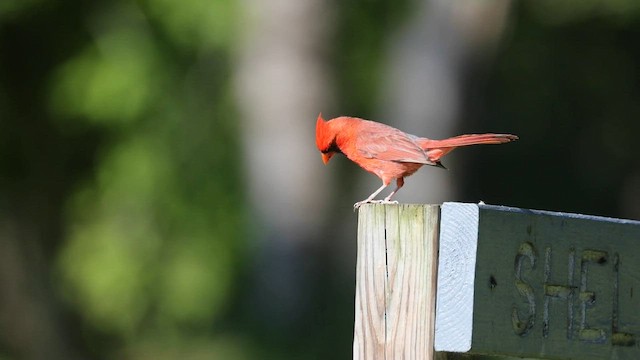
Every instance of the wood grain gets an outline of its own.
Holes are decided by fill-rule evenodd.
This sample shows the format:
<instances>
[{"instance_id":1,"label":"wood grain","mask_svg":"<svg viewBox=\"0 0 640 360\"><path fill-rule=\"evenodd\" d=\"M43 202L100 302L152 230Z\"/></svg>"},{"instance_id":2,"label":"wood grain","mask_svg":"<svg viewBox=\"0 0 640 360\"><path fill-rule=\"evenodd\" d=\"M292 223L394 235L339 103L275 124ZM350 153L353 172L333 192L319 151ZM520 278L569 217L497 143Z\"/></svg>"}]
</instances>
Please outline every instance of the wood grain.
<instances>
[{"instance_id":1,"label":"wood grain","mask_svg":"<svg viewBox=\"0 0 640 360\"><path fill-rule=\"evenodd\" d=\"M356 307L353 354L355 359L433 359L436 275L438 242L439 205L390 205L370 204L360 208L359 214L356 283Z\"/></svg>"},{"instance_id":2,"label":"wood grain","mask_svg":"<svg viewBox=\"0 0 640 360\"><path fill-rule=\"evenodd\" d=\"M438 289L437 294L435 347L436 351L464 352L469 351L471 347L474 295L475 274L479 211L477 205L471 204L445 203L442 207L441 214L440 247L438 271Z\"/></svg>"}]
</instances>

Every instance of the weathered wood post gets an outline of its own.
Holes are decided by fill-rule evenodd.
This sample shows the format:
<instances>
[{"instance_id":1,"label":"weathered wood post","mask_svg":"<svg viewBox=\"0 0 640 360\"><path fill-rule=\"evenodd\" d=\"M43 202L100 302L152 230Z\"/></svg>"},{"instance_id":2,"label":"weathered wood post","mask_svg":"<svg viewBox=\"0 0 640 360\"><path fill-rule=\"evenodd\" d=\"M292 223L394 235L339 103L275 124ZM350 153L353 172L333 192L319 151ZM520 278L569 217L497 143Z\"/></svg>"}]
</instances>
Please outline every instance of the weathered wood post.
<instances>
[{"instance_id":1,"label":"weathered wood post","mask_svg":"<svg viewBox=\"0 0 640 360\"><path fill-rule=\"evenodd\" d=\"M439 232L438 228L440 207L436 205L391 205L367 204L359 209L356 282L356 304L353 351L353 359L432 359L434 352L434 332L437 255Z\"/></svg>"}]
</instances>

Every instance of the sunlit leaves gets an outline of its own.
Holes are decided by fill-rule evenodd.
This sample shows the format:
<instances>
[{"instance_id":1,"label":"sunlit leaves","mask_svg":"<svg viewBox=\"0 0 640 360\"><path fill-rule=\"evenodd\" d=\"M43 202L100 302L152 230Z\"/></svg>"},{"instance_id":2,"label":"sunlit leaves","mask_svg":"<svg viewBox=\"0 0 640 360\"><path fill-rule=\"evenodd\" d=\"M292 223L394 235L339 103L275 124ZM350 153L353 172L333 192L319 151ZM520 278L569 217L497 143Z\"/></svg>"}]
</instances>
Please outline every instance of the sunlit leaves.
<instances>
[{"instance_id":1,"label":"sunlit leaves","mask_svg":"<svg viewBox=\"0 0 640 360\"><path fill-rule=\"evenodd\" d=\"M232 273L228 270L232 265L232 259L233 253L226 247L206 232L199 236L195 234L179 240L170 247L173 255L160 269L162 276L159 301L159 307L161 319L167 317L170 321L182 324L206 324L214 315L218 314L226 299L232 279Z\"/></svg>"},{"instance_id":2,"label":"sunlit leaves","mask_svg":"<svg viewBox=\"0 0 640 360\"><path fill-rule=\"evenodd\" d=\"M217 142L215 134L208 134L211 140L209 152L206 142L197 142L197 147L186 135L192 127L209 128L210 119L184 116L187 120L182 123L175 117L183 108L172 102L173 111L153 119L154 123L138 132L130 132L128 137L105 154L94 183L88 183L76 196L69 209L70 227L69 243L63 249L59 264L68 299L77 303L94 326L121 336L141 336L143 319L168 331L180 326L207 325L221 313L227 303L235 274L233 267L238 257L238 208L220 208L233 202L234 194L213 176L221 159L212 150Z\"/></svg>"},{"instance_id":3,"label":"sunlit leaves","mask_svg":"<svg viewBox=\"0 0 640 360\"><path fill-rule=\"evenodd\" d=\"M133 334L148 309L152 285L155 280L154 270L158 266L157 261L162 236L159 232L154 201L163 193L167 173L166 164L161 156L155 160L153 143L143 139L122 145L106 158L95 187L89 187L78 193L70 210L73 219L69 242L63 250L60 263L62 274L69 286L69 297L83 307L87 316L100 328L124 334Z\"/></svg>"},{"instance_id":4,"label":"sunlit leaves","mask_svg":"<svg viewBox=\"0 0 640 360\"><path fill-rule=\"evenodd\" d=\"M158 246L158 239L151 233L144 233L144 226L133 224L129 227L125 221L110 221L104 218L98 218L85 225L78 227L69 241L60 260L64 277L69 283L66 293L68 300L81 308L83 313L93 325L105 331L113 332L125 337L129 337L134 334L149 306L149 292L145 291L150 279L149 266L150 257Z\"/></svg>"},{"instance_id":5,"label":"sunlit leaves","mask_svg":"<svg viewBox=\"0 0 640 360\"><path fill-rule=\"evenodd\" d=\"M216 46L229 46L233 40L238 18L237 13L237 3L233 0L187 0L183 1L167 0L145 0L141 3L146 4L146 10L151 18L158 21L174 42L183 46L209 48Z\"/></svg>"},{"instance_id":6,"label":"sunlit leaves","mask_svg":"<svg viewBox=\"0 0 640 360\"><path fill-rule=\"evenodd\" d=\"M220 207L237 201L238 186L233 180L233 165L218 149L220 143L227 150L232 150L228 122L232 121L228 111L231 107L224 62L216 57L181 62L200 50L230 46L235 4L231 1L190 0L184 1L147 0L131 4L113 3L107 11L97 11L88 23L93 41L62 65L51 81L51 109L65 127L68 121L84 121L114 128L118 139L105 149L94 179L79 189L69 208L69 240L62 250L59 265L67 299L75 304L94 327L135 342L153 331L172 332L181 326L206 326L222 312L229 298L234 275L232 268L237 260L238 208L220 211ZM179 49L177 53L166 53L166 49Z\"/></svg>"},{"instance_id":7,"label":"sunlit leaves","mask_svg":"<svg viewBox=\"0 0 640 360\"><path fill-rule=\"evenodd\" d=\"M153 102L158 100L157 96L167 70L162 68L157 51L152 41L146 33L134 28L112 29L98 35L94 43L62 66L54 80L52 92L52 107L55 112L65 117L80 118L99 123L126 123L137 120Z\"/></svg>"}]
</instances>

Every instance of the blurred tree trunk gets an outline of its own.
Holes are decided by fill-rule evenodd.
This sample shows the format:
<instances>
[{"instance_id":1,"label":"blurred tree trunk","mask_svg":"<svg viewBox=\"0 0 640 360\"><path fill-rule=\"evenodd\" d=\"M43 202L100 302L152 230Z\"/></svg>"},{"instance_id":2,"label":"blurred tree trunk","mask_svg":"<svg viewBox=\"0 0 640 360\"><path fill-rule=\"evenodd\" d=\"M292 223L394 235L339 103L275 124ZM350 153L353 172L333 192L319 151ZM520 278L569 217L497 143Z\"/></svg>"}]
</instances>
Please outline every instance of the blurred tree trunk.
<instances>
[{"instance_id":1,"label":"blurred tree trunk","mask_svg":"<svg viewBox=\"0 0 640 360\"><path fill-rule=\"evenodd\" d=\"M388 99L382 106L380 119L391 122L402 130L421 136L437 139L456 135L460 132L470 132L468 128L460 125L468 117L465 95L471 77L468 72L479 70L477 66L486 64L486 59L491 57L497 43L504 31L509 12L510 2L506 0L471 2L459 2L443 0L425 0L418 3L413 16L399 32L390 38L388 49L389 68L386 76L383 99ZM455 179L463 175L463 170L451 165L452 160L450 156L442 162L453 171L427 168L412 176L397 197L400 201L416 203L437 203L454 200L456 195ZM367 176L368 188L374 189L380 184Z\"/></svg>"},{"instance_id":2,"label":"blurred tree trunk","mask_svg":"<svg viewBox=\"0 0 640 360\"><path fill-rule=\"evenodd\" d=\"M69 345L66 329L60 318L59 310L52 294L49 265L47 260L43 259L42 249L38 237L47 235L38 234L38 225L34 224L30 226L18 225L9 216L4 218L0 226L0 288L3 292L0 296L0 308L3 316L0 320L0 328L4 334L3 340L14 356L21 359L76 359Z\"/></svg>"},{"instance_id":3,"label":"blurred tree trunk","mask_svg":"<svg viewBox=\"0 0 640 360\"><path fill-rule=\"evenodd\" d=\"M257 262L253 271L255 278L253 301L261 316L271 325L289 326L299 319L304 310L301 306L308 303L308 276L312 267L310 250L314 247L324 211L328 203L328 176L319 176L322 165L314 143L315 121L322 104L328 103L328 79L323 53L330 35L328 3L320 0L305 1L281 0L270 2L255 0L243 0L245 16L245 36L239 47L239 62L236 75L237 99L243 120L242 134L244 146L243 160L253 222L257 225L254 235L258 248Z\"/></svg>"}]
</instances>

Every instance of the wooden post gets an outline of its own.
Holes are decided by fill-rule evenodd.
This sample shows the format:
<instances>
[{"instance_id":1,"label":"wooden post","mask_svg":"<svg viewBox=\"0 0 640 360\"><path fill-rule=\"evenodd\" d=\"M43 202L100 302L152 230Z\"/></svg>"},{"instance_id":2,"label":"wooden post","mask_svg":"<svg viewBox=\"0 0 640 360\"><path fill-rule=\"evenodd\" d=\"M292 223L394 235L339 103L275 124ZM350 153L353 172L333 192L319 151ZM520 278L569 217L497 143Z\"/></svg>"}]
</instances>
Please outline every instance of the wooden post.
<instances>
[{"instance_id":1,"label":"wooden post","mask_svg":"<svg viewBox=\"0 0 640 360\"><path fill-rule=\"evenodd\" d=\"M353 352L353 359L434 359L434 335L436 276L439 229L439 205L390 205L368 204L361 207L359 211L356 283L356 301Z\"/></svg>"},{"instance_id":2,"label":"wooden post","mask_svg":"<svg viewBox=\"0 0 640 360\"><path fill-rule=\"evenodd\" d=\"M640 222L636 221L476 204L445 203L441 207L434 205L368 205L361 207L359 214L355 321L353 359L434 359L434 351L534 358L591 359L640 359Z\"/></svg>"}]
</instances>

